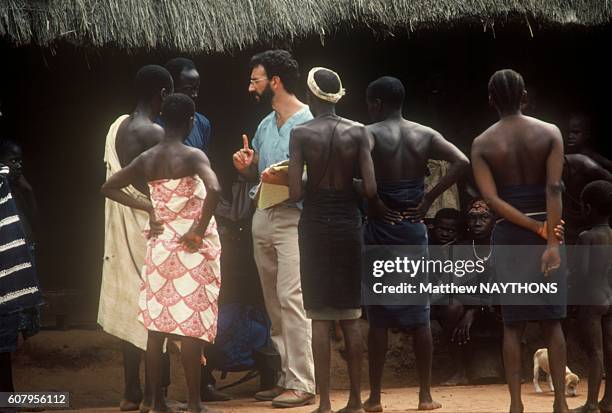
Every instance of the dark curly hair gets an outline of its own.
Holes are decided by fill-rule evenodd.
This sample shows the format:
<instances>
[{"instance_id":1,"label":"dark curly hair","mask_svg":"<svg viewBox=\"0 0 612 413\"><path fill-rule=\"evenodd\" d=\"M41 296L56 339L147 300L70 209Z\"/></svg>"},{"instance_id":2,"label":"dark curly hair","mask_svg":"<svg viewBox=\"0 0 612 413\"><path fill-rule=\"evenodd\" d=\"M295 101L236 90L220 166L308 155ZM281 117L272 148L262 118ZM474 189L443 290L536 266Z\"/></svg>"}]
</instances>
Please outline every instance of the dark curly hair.
<instances>
[{"instance_id":1,"label":"dark curly hair","mask_svg":"<svg viewBox=\"0 0 612 413\"><path fill-rule=\"evenodd\" d=\"M453 208L443 208L438 211L437 212L434 217L434 222L437 223L441 220L443 219L454 220L461 222L462 221L462 217L461 212Z\"/></svg>"},{"instance_id":2,"label":"dark curly hair","mask_svg":"<svg viewBox=\"0 0 612 413\"><path fill-rule=\"evenodd\" d=\"M160 93L160 91L164 88L169 92L173 92L173 80L170 73L164 68L158 65L145 65L137 73L135 79L135 87L139 98L148 100L151 99Z\"/></svg>"},{"instance_id":3,"label":"dark curly hair","mask_svg":"<svg viewBox=\"0 0 612 413\"><path fill-rule=\"evenodd\" d=\"M581 197L583 204L590 204L594 210L603 215L608 215L612 214L612 183L604 180L596 180L586 185L581 194Z\"/></svg>"},{"instance_id":4,"label":"dark curly hair","mask_svg":"<svg viewBox=\"0 0 612 413\"><path fill-rule=\"evenodd\" d=\"M265 69L268 79L270 79L274 76L278 76L282 82L285 90L289 93L294 93L299 76L299 66L297 62L287 50L269 50L257 54L252 57L250 61L250 68L252 69L260 65Z\"/></svg>"},{"instance_id":5,"label":"dark curly hair","mask_svg":"<svg viewBox=\"0 0 612 413\"><path fill-rule=\"evenodd\" d=\"M162 108L161 117L167 127L180 127L188 122L190 118L194 116L195 110L195 105L192 99L184 94L176 93L170 95L164 100Z\"/></svg>"},{"instance_id":6,"label":"dark curly hair","mask_svg":"<svg viewBox=\"0 0 612 413\"><path fill-rule=\"evenodd\" d=\"M0 158L4 158L4 157L12 152L17 148L21 148L19 144L13 140L9 138L0 138Z\"/></svg>"},{"instance_id":7,"label":"dark curly hair","mask_svg":"<svg viewBox=\"0 0 612 413\"><path fill-rule=\"evenodd\" d=\"M367 88L366 94L368 101L372 102L377 99L379 99L390 108L397 109L401 108L405 98L405 88L401 80L390 76L383 76L370 83Z\"/></svg>"},{"instance_id":8,"label":"dark curly hair","mask_svg":"<svg viewBox=\"0 0 612 413\"><path fill-rule=\"evenodd\" d=\"M184 71L197 70L195 65L193 61L187 58L177 57L170 60L166 63L164 67L169 71L176 84L180 81L182 72Z\"/></svg>"}]
</instances>

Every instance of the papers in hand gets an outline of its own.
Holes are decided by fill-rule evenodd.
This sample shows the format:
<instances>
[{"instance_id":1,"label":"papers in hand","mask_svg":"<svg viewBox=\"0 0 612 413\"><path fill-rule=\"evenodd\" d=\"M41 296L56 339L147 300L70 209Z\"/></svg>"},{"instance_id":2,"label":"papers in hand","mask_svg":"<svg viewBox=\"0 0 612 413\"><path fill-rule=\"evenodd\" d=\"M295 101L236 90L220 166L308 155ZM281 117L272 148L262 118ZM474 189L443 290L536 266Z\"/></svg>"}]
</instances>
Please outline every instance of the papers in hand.
<instances>
[{"instance_id":1,"label":"papers in hand","mask_svg":"<svg viewBox=\"0 0 612 413\"><path fill-rule=\"evenodd\" d=\"M271 184L269 183L261 182L258 186L256 198L257 200L257 207L260 209L266 209L284 202L289 199L289 187L284 185ZM288 172L288 160L287 160L271 165L270 168L277 172Z\"/></svg>"}]
</instances>

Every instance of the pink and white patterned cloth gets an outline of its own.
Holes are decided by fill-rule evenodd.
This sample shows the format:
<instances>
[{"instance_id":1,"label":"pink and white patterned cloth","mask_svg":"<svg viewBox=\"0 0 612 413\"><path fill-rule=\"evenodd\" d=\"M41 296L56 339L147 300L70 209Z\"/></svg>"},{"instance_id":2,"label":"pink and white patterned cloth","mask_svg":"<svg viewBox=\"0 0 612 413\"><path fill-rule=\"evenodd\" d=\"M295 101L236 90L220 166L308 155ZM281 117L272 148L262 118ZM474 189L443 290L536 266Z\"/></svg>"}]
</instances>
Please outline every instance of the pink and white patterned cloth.
<instances>
[{"instance_id":1,"label":"pink and white patterned cloth","mask_svg":"<svg viewBox=\"0 0 612 413\"><path fill-rule=\"evenodd\" d=\"M149 182L151 197L157 219L163 222L164 228L162 235L148 239L147 252L142 273L142 283L139 301L140 310L138 319L149 330L197 338L213 343L217 328L218 308L217 304L220 286L220 265L219 261L221 249L215 220L212 218L204 236L202 247L195 253L189 252L179 241L180 237L185 234L200 217L206 192L205 186L200 178L196 176L177 179L164 179Z\"/></svg>"}]
</instances>

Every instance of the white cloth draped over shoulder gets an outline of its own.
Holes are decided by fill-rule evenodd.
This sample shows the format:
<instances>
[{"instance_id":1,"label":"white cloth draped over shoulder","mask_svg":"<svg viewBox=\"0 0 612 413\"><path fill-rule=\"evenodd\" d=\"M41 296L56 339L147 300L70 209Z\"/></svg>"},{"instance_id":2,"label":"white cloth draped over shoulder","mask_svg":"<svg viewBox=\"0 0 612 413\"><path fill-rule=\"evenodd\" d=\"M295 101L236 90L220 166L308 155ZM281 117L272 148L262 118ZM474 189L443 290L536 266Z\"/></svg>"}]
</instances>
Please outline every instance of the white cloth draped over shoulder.
<instances>
[{"instance_id":1,"label":"white cloth draped over shoulder","mask_svg":"<svg viewBox=\"0 0 612 413\"><path fill-rule=\"evenodd\" d=\"M106 198L105 211L105 238L103 270L98 316L98 322L106 332L130 343L141 349L146 349L148 330L138 321L139 305L139 293L141 286L141 274L147 248L144 231L148 225L148 216L145 212L127 207ZM116 151L115 142L117 132L121 124L129 115L122 115L111 125L106 138L104 161L106 165L106 179L121 169L121 165ZM134 197L147 197L130 185L124 190Z\"/></svg>"}]
</instances>

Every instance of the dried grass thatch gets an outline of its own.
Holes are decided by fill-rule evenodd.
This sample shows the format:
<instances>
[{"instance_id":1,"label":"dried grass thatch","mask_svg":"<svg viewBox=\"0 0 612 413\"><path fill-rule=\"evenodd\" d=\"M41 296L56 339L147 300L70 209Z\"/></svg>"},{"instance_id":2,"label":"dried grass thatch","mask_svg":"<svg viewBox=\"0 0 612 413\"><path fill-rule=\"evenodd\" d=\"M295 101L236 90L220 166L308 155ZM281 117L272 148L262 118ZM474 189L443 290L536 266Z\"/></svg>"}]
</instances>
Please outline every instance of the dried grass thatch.
<instances>
[{"instance_id":1,"label":"dried grass thatch","mask_svg":"<svg viewBox=\"0 0 612 413\"><path fill-rule=\"evenodd\" d=\"M366 27L376 31L393 34L460 22L471 22L487 26L513 18L528 23L557 24L573 24L585 26L594 26L609 23L612 15L612 1L608 0L0 0L0 39L15 45L35 44L48 47L62 40L95 47L110 46L126 49L146 49L161 48L185 52L220 52L242 49L257 43L267 43L284 39L290 41L312 35L324 37L341 30Z\"/></svg>"}]
</instances>

